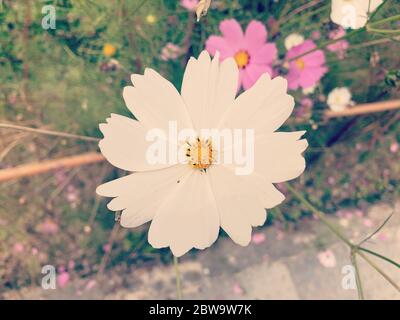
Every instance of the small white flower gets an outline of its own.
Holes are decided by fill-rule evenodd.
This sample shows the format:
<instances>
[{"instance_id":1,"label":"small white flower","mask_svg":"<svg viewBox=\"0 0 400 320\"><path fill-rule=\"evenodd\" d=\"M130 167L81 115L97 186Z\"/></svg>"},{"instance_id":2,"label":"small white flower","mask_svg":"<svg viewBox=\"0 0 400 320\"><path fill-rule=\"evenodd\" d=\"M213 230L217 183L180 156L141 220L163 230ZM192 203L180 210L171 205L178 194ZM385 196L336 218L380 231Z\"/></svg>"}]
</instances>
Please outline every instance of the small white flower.
<instances>
[{"instance_id":1,"label":"small white flower","mask_svg":"<svg viewBox=\"0 0 400 320\"><path fill-rule=\"evenodd\" d=\"M218 53L212 60L207 52L203 50L198 59L190 58L184 74L180 95L172 84L152 69L146 69L144 75L132 74L133 86L125 87L123 95L128 108L139 121L123 116L113 114L99 127L105 137L98 143L102 153L110 163L117 167L134 173L99 186L96 191L99 195L115 198L107 204L110 210L121 211L120 223L123 227L134 228L151 221L148 236L149 243L155 248L170 247L174 255L181 256L192 248L205 249L217 239L220 227L237 243L244 246L250 244L252 227L262 225L266 220L266 209L271 208L281 203L285 197L273 184L293 179L299 176L305 169L305 161L302 153L307 147L307 141L301 138L305 132L275 132L286 120L294 109L294 98L287 94L287 81L281 77L272 78L265 72L250 89L236 97L239 70L233 58L227 58L221 64ZM215 163L209 146L203 141L208 137L200 137L188 150L191 156L196 152L198 163L150 164L146 159L149 143L146 138L149 130L156 128L165 131L170 121L176 121L179 128L190 128L198 132L204 129L250 128L254 130L254 171L247 175L236 175L231 164ZM223 150L214 150L221 153L235 146L227 144Z\"/></svg>"},{"instance_id":2,"label":"small white flower","mask_svg":"<svg viewBox=\"0 0 400 320\"><path fill-rule=\"evenodd\" d=\"M328 96L327 103L331 110L334 111L342 111L348 107L349 106L353 104L352 99L351 101L352 95L350 91L347 87L339 87L334 89L330 92Z\"/></svg>"},{"instance_id":3,"label":"small white flower","mask_svg":"<svg viewBox=\"0 0 400 320\"><path fill-rule=\"evenodd\" d=\"M300 34L296 33L292 33L285 38L284 43L286 49L289 50L293 47L294 47L303 43L304 41L304 37Z\"/></svg>"},{"instance_id":4,"label":"small white flower","mask_svg":"<svg viewBox=\"0 0 400 320\"><path fill-rule=\"evenodd\" d=\"M383 4L383 0L332 0L331 5L331 20L335 23L342 26L344 28L360 29L366 25L368 19L368 15L377 9L379 5Z\"/></svg>"},{"instance_id":5,"label":"small white flower","mask_svg":"<svg viewBox=\"0 0 400 320\"><path fill-rule=\"evenodd\" d=\"M308 95L314 93L315 89L316 89L316 85L306 88L305 87L302 91L304 95Z\"/></svg>"}]
</instances>

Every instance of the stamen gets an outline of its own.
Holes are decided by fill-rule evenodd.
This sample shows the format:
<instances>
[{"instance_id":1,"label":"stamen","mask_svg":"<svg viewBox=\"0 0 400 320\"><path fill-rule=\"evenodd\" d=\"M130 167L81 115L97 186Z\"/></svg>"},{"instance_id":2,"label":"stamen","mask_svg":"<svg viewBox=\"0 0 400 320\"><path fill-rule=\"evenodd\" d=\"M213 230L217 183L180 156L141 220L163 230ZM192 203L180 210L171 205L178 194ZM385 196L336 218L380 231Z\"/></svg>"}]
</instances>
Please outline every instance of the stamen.
<instances>
[{"instance_id":1,"label":"stamen","mask_svg":"<svg viewBox=\"0 0 400 320\"><path fill-rule=\"evenodd\" d=\"M206 172L206 169L210 167L213 161L213 155L214 151L212 145L212 143L210 139L203 140L198 137L192 146L189 142L186 143L191 146L191 148L187 147L186 156L188 159L188 164L194 168L199 169Z\"/></svg>"},{"instance_id":2,"label":"stamen","mask_svg":"<svg viewBox=\"0 0 400 320\"><path fill-rule=\"evenodd\" d=\"M250 57L247 51L243 50L239 50L234 56L234 60L235 58L236 63L240 69L244 69L249 63L250 59Z\"/></svg>"}]
</instances>

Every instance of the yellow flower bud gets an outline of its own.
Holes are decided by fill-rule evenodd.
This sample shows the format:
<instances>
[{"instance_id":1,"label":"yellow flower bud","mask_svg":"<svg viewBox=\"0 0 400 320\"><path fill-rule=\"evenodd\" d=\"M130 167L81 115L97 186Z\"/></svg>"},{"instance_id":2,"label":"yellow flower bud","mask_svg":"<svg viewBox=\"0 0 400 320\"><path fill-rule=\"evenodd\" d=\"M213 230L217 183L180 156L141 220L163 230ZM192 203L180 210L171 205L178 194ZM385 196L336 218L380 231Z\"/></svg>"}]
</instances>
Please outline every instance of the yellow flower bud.
<instances>
[{"instance_id":1,"label":"yellow flower bud","mask_svg":"<svg viewBox=\"0 0 400 320\"><path fill-rule=\"evenodd\" d=\"M156 23L157 21L156 15L155 17L153 14L150 14L146 16L146 19L147 23L152 24Z\"/></svg>"},{"instance_id":2,"label":"yellow flower bud","mask_svg":"<svg viewBox=\"0 0 400 320\"><path fill-rule=\"evenodd\" d=\"M109 43L106 43L103 47L103 52L104 56L108 57L112 57L116 52L116 47Z\"/></svg>"}]
</instances>

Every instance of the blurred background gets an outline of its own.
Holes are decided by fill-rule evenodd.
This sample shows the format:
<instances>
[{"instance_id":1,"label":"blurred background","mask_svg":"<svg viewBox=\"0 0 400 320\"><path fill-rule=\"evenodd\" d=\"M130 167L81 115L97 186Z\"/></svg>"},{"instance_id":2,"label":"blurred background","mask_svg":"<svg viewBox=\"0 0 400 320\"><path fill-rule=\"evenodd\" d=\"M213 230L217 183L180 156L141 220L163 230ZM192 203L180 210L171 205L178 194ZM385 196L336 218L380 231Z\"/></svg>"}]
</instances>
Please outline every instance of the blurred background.
<instances>
[{"instance_id":1,"label":"blurred background","mask_svg":"<svg viewBox=\"0 0 400 320\"><path fill-rule=\"evenodd\" d=\"M251 20L261 21L268 29L268 41L276 43L279 52L278 63L285 58L285 38L296 31L320 46L332 39L330 33L339 27L330 20L331 1L213 0L207 15L197 22L192 1L166 0L99 0L15 1L1 0L0 8L0 122L9 124L101 138L98 126L111 112L130 116L122 98L122 88L130 83L130 73L143 73L145 66L158 71L179 89L187 59L203 51L209 35L220 35L219 22L234 17L244 29ZM65 298L123 298L130 293L132 298L173 298L174 279L153 276L171 273L172 256L168 250L154 250L147 242L147 225L131 230L120 228L113 213L106 208L106 200L95 196L95 187L101 183L127 174L102 161L96 163L52 170L39 174L0 182L0 298L60 297ZM349 87L355 105L400 99L399 33L378 33L362 31L347 38L349 44L344 57L322 47L329 70L312 92L290 91L296 101L295 112L282 130L306 130L310 147L306 151L307 171L291 185L345 228L350 237L364 237L377 228L394 209L399 198L400 162L400 114L398 109L346 117L325 118L328 94L336 87ZM356 291L319 295L318 287L308 295L301 288L303 283L323 283L333 271L338 278L349 252L332 249L332 239L306 207L288 193L285 186L278 186L288 197L282 205L270 211L266 225L256 230L250 248L238 248L221 232L222 239L207 252L192 251L183 258L182 267L188 297L217 298L269 298L246 284L252 283L243 272L264 263L275 268L273 261L282 264L281 259L312 252L303 258L303 270L321 270L302 279L294 279L296 295L282 295L277 298L357 298ZM98 151L97 142L0 127L0 171L20 165L73 156ZM399 259L400 236L397 223L392 232L375 239L376 245L391 249L393 260ZM43 265L53 265L57 271L57 293L39 291ZM374 17L373 21L400 14L400 3L394 0L385 4ZM42 11L47 4L56 11L55 29L43 27L42 20L50 11ZM227 284L219 293L210 290L216 278ZM228 280L229 274L240 274L236 280ZM399 29L398 19L390 27ZM279 277L287 275L279 268ZM340 282L331 284L340 288ZM389 297L400 298L396 293Z\"/></svg>"}]
</instances>

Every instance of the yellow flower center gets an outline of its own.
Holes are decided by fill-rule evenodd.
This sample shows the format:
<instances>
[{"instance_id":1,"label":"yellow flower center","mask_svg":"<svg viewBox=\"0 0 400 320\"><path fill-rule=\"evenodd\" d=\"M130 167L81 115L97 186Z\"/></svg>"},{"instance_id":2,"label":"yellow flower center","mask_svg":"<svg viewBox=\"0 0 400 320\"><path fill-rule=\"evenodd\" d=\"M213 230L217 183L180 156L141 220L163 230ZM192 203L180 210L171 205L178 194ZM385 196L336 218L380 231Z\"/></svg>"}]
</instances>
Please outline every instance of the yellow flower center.
<instances>
[{"instance_id":1,"label":"yellow flower center","mask_svg":"<svg viewBox=\"0 0 400 320\"><path fill-rule=\"evenodd\" d=\"M247 51L243 50L239 50L234 56L234 58L239 68L241 69L245 68L248 64L250 59L250 57Z\"/></svg>"},{"instance_id":2,"label":"yellow flower center","mask_svg":"<svg viewBox=\"0 0 400 320\"><path fill-rule=\"evenodd\" d=\"M304 70L305 66L305 63L303 59L299 58L300 59L297 59L296 58L295 63L297 66L301 71Z\"/></svg>"},{"instance_id":3,"label":"yellow flower center","mask_svg":"<svg viewBox=\"0 0 400 320\"><path fill-rule=\"evenodd\" d=\"M107 43L103 46L103 52L104 56L109 57L113 56L116 52L116 48L111 44Z\"/></svg>"},{"instance_id":4,"label":"yellow flower center","mask_svg":"<svg viewBox=\"0 0 400 320\"><path fill-rule=\"evenodd\" d=\"M214 154L213 156L214 151L212 145L211 139L205 140L198 138L193 143L186 142L188 146L186 151L186 155L189 165L194 168L199 169L205 172L208 167L210 167L213 162Z\"/></svg>"},{"instance_id":5,"label":"yellow flower center","mask_svg":"<svg viewBox=\"0 0 400 320\"><path fill-rule=\"evenodd\" d=\"M152 15L154 14L151 14L147 15L146 19L147 23L152 24L154 24L157 20L156 16Z\"/></svg>"}]
</instances>

